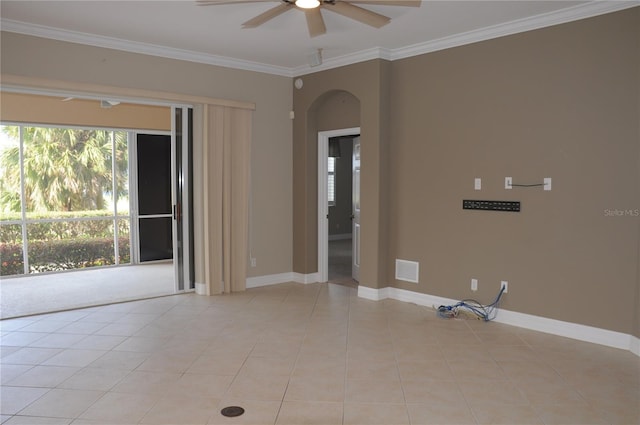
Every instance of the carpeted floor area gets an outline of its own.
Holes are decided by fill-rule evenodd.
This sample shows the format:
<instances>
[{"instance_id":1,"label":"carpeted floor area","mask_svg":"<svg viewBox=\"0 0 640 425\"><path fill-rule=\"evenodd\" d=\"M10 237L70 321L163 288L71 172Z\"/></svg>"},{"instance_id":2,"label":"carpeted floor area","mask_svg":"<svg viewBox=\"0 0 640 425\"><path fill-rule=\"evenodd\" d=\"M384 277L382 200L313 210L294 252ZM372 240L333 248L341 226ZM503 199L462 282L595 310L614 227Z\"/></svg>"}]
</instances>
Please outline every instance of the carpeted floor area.
<instances>
[{"instance_id":1,"label":"carpeted floor area","mask_svg":"<svg viewBox=\"0 0 640 425\"><path fill-rule=\"evenodd\" d=\"M174 272L172 263L153 263L155 264L114 267L10 278L0 279L0 318L3 319L91 306L174 294Z\"/></svg>"}]
</instances>

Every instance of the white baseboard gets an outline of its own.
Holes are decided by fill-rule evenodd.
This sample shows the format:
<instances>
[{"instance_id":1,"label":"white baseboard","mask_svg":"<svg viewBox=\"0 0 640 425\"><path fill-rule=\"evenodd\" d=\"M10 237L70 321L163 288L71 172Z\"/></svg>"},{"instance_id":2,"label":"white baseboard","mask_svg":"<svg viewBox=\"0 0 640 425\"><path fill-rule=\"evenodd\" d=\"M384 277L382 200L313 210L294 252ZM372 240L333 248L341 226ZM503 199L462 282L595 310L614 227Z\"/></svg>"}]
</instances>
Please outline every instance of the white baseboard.
<instances>
[{"instance_id":1,"label":"white baseboard","mask_svg":"<svg viewBox=\"0 0 640 425\"><path fill-rule=\"evenodd\" d=\"M285 273L275 274L247 278L246 283L246 288L248 289L272 285L289 282L293 282L305 284L314 283L318 281L318 273L304 274L290 272Z\"/></svg>"},{"instance_id":2,"label":"white baseboard","mask_svg":"<svg viewBox=\"0 0 640 425\"><path fill-rule=\"evenodd\" d=\"M278 284L282 283L295 281L293 278L293 273L289 272L285 273L276 274L247 278L246 283L246 288L248 289Z\"/></svg>"},{"instance_id":3,"label":"white baseboard","mask_svg":"<svg viewBox=\"0 0 640 425\"><path fill-rule=\"evenodd\" d=\"M499 308L495 321L501 323L583 341L628 350L640 357L640 339L631 335L599 328L537 316L506 310ZM358 286L358 297L376 301L388 298L400 301L414 303L418 305L433 307L456 304L459 300L450 299L391 287L376 289Z\"/></svg>"},{"instance_id":4,"label":"white baseboard","mask_svg":"<svg viewBox=\"0 0 640 425\"><path fill-rule=\"evenodd\" d=\"M315 272L317 273L304 274L296 273L292 273L293 277L292 281L299 283L306 284L315 283L319 281L319 273Z\"/></svg>"},{"instance_id":5,"label":"white baseboard","mask_svg":"<svg viewBox=\"0 0 640 425\"><path fill-rule=\"evenodd\" d=\"M640 338L634 336L630 336L631 340L630 345L630 351L635 354L635 355L640 357Z\"/></svg>"},{"instance_id":6,"label":"white baseboard","mask_svg":"<svg viewBox=\"0 0 640 425\"><path fill-rule=\"evenodd\" d=\"M328 238L329 241L341 240L345 240L352 239L352 233L347 233L349 234L337 234L329 235Z\"/></svg>"},{"instance_id":7,"label":"white baseboard","mask_svg":"<svg viewBox=\"0 0 640 425\"><path fill-rule=\"evenodd\" d=\"M388 287L380 289L375 289L360 285L358 287L358 297L363 298L374 301L379 301L384 299L389 298L388 293Z\"/></svg>"},{"instance_id":8,"label":"white baseboard","mask_svg":"<svg viewBox=\"0 0 640 425\"><path fill-rule=\"evenodd\" d=\"M208 295L207 287L205 283L195 282L195 290L196 294L201 295Z\"/></svg>"}]
</instances>

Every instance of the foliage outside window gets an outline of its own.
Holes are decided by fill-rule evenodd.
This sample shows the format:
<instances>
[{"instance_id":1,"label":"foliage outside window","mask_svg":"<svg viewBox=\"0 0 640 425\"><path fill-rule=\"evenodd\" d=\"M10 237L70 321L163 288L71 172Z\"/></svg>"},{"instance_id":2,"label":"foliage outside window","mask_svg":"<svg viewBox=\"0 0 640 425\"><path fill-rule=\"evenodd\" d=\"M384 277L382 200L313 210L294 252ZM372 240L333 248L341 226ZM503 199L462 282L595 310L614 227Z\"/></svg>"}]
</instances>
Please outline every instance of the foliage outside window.
<instances>
[{"instance_id":1,"label":"foliage outside window","mask_svg":"<svg viewBox=\"0 0 640 425\"><path fill-rule=\"evenodd\" d=\"M126 263L130 262L128 190L128 132L96 129L57 128L14 125L1 125L0 133L0 276L73 269Z\"/></svg>"}]
</instances>

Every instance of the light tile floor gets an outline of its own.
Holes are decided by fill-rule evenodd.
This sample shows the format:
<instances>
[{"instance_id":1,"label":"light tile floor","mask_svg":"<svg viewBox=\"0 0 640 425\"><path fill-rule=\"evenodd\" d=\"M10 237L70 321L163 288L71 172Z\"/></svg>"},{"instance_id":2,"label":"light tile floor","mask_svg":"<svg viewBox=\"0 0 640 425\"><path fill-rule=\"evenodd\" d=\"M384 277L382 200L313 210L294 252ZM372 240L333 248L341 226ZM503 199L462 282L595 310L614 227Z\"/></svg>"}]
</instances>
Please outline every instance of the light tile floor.
<instances>
[{"instance_id":1,"label":"light tile floor","mask_svg":"<svg viewBox=\"0 0 640 425\"><path fill-rule=\"evenodd\" d=\"M335 283L346 286L357 288L358 284L352 277L352 239L343 239L339 240L329 241L328 258L328 278L329 282Z\"/></svg>"},{"instance_id":2,"label":"light tile floor","mask_svg":"<svg viewBox=\"0 0 640 425\"><path fill-rule=\"evenodd\" d=\"M355 289L331 284L304 285L291 283L249 290L238 294L210 297L187 294L1 321L1 422L5 424L366 424L640 424L640 360L633 353L493 323L439 319L431 309L391 300L375 302L357 298ZM218 411L229 405L243 406L247 413L237 418L224 418Z\"/></svg>"}]
</instances>

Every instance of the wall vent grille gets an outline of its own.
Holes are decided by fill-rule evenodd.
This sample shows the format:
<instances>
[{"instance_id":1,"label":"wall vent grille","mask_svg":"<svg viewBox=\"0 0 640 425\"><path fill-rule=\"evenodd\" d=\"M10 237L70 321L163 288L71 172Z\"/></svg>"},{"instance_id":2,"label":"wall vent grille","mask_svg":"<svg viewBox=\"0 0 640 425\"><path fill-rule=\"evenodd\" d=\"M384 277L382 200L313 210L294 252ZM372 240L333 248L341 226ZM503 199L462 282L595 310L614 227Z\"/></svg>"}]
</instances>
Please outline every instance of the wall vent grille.
<instances>
[{"instance_id":1,"label":"wall vent grille","mask_svg":"<svg viewBox=\"0 0 640 425\"><path fill-rule=\"evenodd\" d=\"M418 283L419 281L419 263L417 262L396 259L395 276L396 280L409 281L407 282Z\"/></svg>"}]
</instances>

